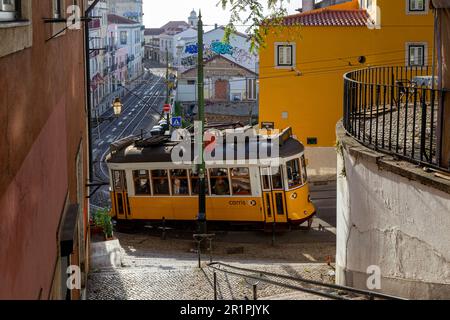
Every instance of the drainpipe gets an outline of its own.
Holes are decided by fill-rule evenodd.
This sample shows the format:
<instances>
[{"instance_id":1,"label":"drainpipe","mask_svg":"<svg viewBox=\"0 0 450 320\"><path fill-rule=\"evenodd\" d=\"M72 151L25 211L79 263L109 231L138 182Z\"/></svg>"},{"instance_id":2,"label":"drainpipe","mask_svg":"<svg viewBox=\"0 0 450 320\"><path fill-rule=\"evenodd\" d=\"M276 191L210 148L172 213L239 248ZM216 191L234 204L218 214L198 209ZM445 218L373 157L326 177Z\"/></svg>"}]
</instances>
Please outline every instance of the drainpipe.
<instances>
[{"instance_id":1,"label":"drainpipe","mask_svg":"<svg viewBox=\"0 0 450 320\"><path fill-rule=\"evenodd\" d=\"M91 128L92 130L91 121L91 110L92 106L91 101L91 94L90 87L91 83L90 78L90 63L89 40L89 20L84 24L84 28L85 46L85 56L86 90L86 97L88 129L88 157L89 161L88 180L89 183L93 181L93 154L92 139ZM93 9L97 5L100 0L96 0L85 10L85 17L88 18Z\"/></svg>"}]
</instances>

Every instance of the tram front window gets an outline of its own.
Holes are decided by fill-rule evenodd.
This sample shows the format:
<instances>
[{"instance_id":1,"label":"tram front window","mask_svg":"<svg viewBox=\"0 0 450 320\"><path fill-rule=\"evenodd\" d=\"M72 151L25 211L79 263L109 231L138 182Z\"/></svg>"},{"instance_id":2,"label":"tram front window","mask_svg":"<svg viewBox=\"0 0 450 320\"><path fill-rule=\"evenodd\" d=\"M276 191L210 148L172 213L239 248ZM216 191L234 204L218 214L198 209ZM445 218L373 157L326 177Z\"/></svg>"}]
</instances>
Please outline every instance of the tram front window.
<instances>
[{"instance_id":1,"label":"tram front window","mask_svg":"<svg viewBox=\"0 0 450 320\"><path fill-rule=\"evenodd\" d=\"M171 173L171 179L173 195L177 196L178 195L187 195L189 194L188 183L188 179L187 170L179 169L175 169L177 170L171 170L170 175Z\"/></svg>"},{"instance_id":2,"label":"tram front window","mask_svg":"<svg viewBox=\"0 0 450 320\"><path fill-rule=\"evenodd\" d=\"M126 191L126 185L124 177L125 176L124 171L120 170L114 170L113 172L112 170L113 177L113 181L114 191L117 192L121 192Z\"/></svg>"},{"instance_id":3,"label":"tram front window","mask_svg":"<svg viewBox=\"0 0 450 320\"><path fill-rule=\"evenodd\" d=\"M169 184L168 175L168 171L166 170L152 170L152 179L153 185L154 195L170 195Z\"/></svg>"},{"instance_id":4,"label":"tram front window","mask_svg":"<svg viewBox=\"0 0 450 320\"><path fill-rule=\"evenodd\" d=\"M249 169L247 168L235 168L231 169L231 181L232 185L233 195L250 195L251 193L251 187Z\"/></svg>"},{"instance_id":5,"label":"tram front window","mask_svg":"<svg viewBox=\"0 0 450 320\"><path fill-rule=\"evenodd\" d=\"M228 173L228 169L222 168L218 169L210 169L211 192L212 195L230 195L230 191Z\"/></svg>"},{"instance_id":6,"label":"tram front window","mask_svg":"<svg viewBox=\"0 0 450 320\"><path fill-rule=\"evenodd\" d=\"M302 156L301 159L302 168L301 172L304 185L306 182L307 184L307 170L305 156Z\"/></svg>"},{"instance_id":7,"label":"tram front window","mask_svg":"<svg viewBox=\"0 0 450 320\"><path fill-rule=\"evenodd\" d=\"M287 172L289 187L291 189L296 188L302 185L302 180L300 164L299 159L295 159L286 163Z\"/></svg>"},{"instance_id":8,"label":"tram front window","mask_svg":"<svg viewBox=\"0 0 450 320\"><path fill-rule=\"evenodd\" d=\"M272 168L272 186L274 190L278 190L283 189L282 172L281 166L277 168Z\"/></svg>"},{"instance_id":9,"label":"tram front window","mask_svg":"<svg viewBox=\"0 0 450 320\"><path fill-rule=\"evenodd\" d=\"M199 177L198 173L194 173L194 172L190 170L189 173L190 171L191 188L193 196L194 195L198 195L199 193ZM209 194L208 185L208 180L206 174L205 175L205 194Z\"/></svg>"},{"instance_id":10,"label":"tram front window","mask_svg":"<svg viewBox=\"0 0 450 320\"><path fill-rule=\"evenodd\" d=\"M135 170L134 172L133 170L133 175L135 190L135 194L138 195L151 195L150 186L149 171L145 170Z\"/></svg>"}]
</instances>

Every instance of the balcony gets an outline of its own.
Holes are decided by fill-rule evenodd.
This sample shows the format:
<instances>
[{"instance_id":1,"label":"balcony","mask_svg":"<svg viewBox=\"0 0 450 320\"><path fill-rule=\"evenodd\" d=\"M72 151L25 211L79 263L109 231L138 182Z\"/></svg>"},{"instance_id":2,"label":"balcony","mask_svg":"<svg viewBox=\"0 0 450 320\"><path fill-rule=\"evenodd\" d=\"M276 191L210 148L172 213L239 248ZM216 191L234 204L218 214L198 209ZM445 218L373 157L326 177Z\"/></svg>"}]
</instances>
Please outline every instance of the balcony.
<instances>
[{"instance_id":1,"label":"balcony","mask_svg":"<svg viewBox=\"0 0 450 320\"><path fill-rule=\"evenodd\" d=\"M343 122L346 132L367 147L428 168L432 168L449 172L449 167L443 164L442 148L443 144L443 125L440 119L444 119L444 105L449 93L445 90L436 90L437 85L432 83L432 67L380 67L354 71L347 73L344 78L344 117Z\"/></svg>"},{"instance_id":2,"label":"balcony","mask_svg":"<svg viewBox=\"0 0 450 320\"><path fill-rule=\"evenodd\" d=\"M101 20L99 19L94 19L89 22L89 29L97 29L101 27Z\"/></svg>"}]
</instances>

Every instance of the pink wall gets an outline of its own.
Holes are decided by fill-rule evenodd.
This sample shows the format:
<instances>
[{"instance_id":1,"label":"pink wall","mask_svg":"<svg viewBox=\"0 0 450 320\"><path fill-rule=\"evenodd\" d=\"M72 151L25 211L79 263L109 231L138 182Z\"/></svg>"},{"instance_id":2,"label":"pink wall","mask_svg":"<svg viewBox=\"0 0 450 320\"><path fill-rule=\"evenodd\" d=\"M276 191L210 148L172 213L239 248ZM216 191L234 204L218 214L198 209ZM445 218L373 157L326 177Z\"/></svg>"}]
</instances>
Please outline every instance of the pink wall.
<instances>
[{"instance_id":1,"label":"pink wall","mask_svg":"<svg viewBox=\"0 0 450 320\"><path fill-rule=\"evenodd\" d=\"M47 299L49 293L55 267L57 250L56 243L58 224L68 189L66 119L64 102L62 99L55 108L30 150L17 174L0 199L1 216L0 231L0 299L37 299L42 287L42 299Z\"/></svg>"}]
</instances>

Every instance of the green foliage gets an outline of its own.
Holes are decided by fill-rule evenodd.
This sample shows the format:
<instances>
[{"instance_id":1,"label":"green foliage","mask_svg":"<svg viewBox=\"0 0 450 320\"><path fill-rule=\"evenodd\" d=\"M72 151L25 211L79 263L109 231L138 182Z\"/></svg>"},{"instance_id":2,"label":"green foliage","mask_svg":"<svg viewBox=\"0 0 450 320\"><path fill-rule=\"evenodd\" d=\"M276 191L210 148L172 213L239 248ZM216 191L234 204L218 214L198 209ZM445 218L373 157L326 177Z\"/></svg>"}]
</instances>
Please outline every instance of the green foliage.
<instances>
[{"instance_id":1,"label":"green foliage","mask_svg":"<svg viewBox=\"0 0 450 320\"><path fill-rule=\"evenodd\" d=\"M175 103L175 107L174 114L176 117L181 116L182 116L182 106L181 102L178 101Z\"/></svg>"},{"instance_id":2,"label":"green foliage","mask_svg":"<svg viewBox=\"0 0 450 320\"><path fill-rule=\"evenodd\" d=\"M267 28L276 25L280 25L282 20L287 14L287 10L285 7L285 3L289 3L291 0L266 0L266 6L265 8L262 0L221 0L217 5L221 5L223 9L231 12L230 21L226 27L223 41L227 43L229 42L231 34L237 31L236 26L239 25L243 25L247 27L246 32L250 37L251 46L250 49L252 53L256 52L260 47L264 47L265 43L264 39L267 34Z\"/></svg>"},{"instance_id":3,"label":"green foliage","mask_svg":"<svg viewBox=\"0 0 450 320\"><path fill-rule=\"evenodd\" d=\"M100 209L96 211L95 211L93 215L93 220L96 226L100 227L102 228L106 238L111 238L113 235L113 228L111 218L109 211L109 209Z\"/></svg>"}]
</instances>

